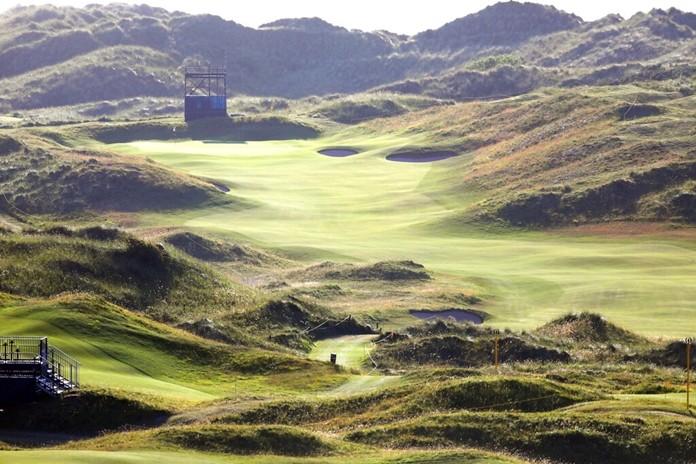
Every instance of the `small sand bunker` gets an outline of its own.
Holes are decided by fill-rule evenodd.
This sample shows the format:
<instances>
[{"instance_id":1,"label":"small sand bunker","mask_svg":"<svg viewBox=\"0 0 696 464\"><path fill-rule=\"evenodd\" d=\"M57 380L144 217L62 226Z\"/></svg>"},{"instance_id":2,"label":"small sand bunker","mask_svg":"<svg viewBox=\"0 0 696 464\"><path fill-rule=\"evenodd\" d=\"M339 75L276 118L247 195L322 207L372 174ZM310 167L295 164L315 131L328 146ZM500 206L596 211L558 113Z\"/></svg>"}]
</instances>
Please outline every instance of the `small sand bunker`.
<instances>
[{"instance_id":1,"label":"small sand bunker","mask_svg":"<svg viewBox=\"0 0 696 464\"><path fill-rule=\"evenodd\" d=\"M484 322L484 318L480 315L472 311L457 309L451 309L447 310L442 310L438 311L432 310L411 310L409 314L422 320L445 319L452 318L458 322L467 322L475 324L481 324Z\"/></svg>"},{"instance_id":2,"label":"small sand bunker","mask_svg":"<svg viewBox=\"0 0 696 464\"><path fill-rule=\"evenodd\" d=\"M230 188L220 183L216 182L210 182L211 186L212 185L220 191L224 193L228 193L230 192Z\"/></svg>"},{"instance_id":3,"label":"small sand bunker","mask_svg":"<svg viewBox=\"0 0 696 464\"><path fill-rule=\"evenodd\" d=\"M353 149L347 148L329 148L323 149L318 151L318 153L326 156L335 157L345 157L352 156L358 154L358 151Z\"/></svg>"},{"instance_id":4,"label":"small sand bunker","mask_svg":"<svg viewBox=\"0 0 696 464\"><path fill-rule=\"evenodd\" d=\"M417 163L426 162L432 162L439 161L458 156L458 153L451 151L428 151L424 152L403 152L391 154L386 157L388 161Z\"/></svg>"}]
</instances>

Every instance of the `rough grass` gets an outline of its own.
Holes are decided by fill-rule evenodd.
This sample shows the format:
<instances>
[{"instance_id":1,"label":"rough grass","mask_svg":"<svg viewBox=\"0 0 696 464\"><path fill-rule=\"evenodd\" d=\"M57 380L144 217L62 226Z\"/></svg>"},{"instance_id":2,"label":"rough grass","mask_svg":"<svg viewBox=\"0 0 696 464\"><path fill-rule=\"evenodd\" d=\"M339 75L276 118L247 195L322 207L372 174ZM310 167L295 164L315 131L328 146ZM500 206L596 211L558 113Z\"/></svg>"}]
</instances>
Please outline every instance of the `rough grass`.
<instances>
[{"instance_id":1,"label":"rough grass","mask_svg":"<svg viewBox=\"0 0 696 464\"><path fill-rule=\"evenodd\" d=\"M69 229L62 226L14 234L6 234L0 237L1 262L3 267L0 290L18 295L34 297L48 297L66 293L90 293L127 308L152 314L164 320L175 321L184 318L198 318L233 308L246 309L253 305L257 299L254 293L241 285L228 281L211 269L174 254L153 244L114 230L98 228Z\"/></svg>"},{"instance_id":2,"label":"rough grass","mask_svg":"<svg viewBox=\"0 0 696 464\"><path fill-rule=\"evenodd\" d=\"M622 328L610 323L597 314L582 313L580 314L570 314L554 320L539 328L536 332L544 336L549 336L555 339L566 340L589 343L597 342L602 343L613 343L640 344L647 341Z\"/></svg>"},{"instance_id":3,"label":"rough grass","mask_svg":"<svg viewBox=\"0 0 696 464\"><path fill-rule=\"evenodd\" d=\"M233 262L237 264L252 266L256 268L267 267L280 267L289 264L288 260L259 249L238 243L231 244L224 241L209 239L200 235L189 232L176 232L165 237L164 241L191 256L204 261L219 262Z\"/></svg>"},{"instance_id":4,"label":"rough grass","mask_svg":"<svg viewBox=\"0 0 696 464\"><path fill-rule=\"evenodd\" d=\"M300 456L312 456L332 454L337 448L324 440L307 432L283 426L240 427L212 426L207 428L163 430L155 434L155 439L170 444L175 444L184 448L238 454L248 454L267 453L279 455Z\"/></svg>"},{"instance_id":5,"label":"rough grass","mask_svg":"<svg viewBox=\"0 0 696 464\"><path fill-rule=\"evenodd\" d=\"M135 211L145 209L169 210L210 203L231 201L231 197L226 199L213 185L185 175L178 175L166 169L159 168L141 159L109 156L99 152L72 150L63 146L70 137L64 133L53 131L40 131L38 135L16 132L3 136L0 145L3 155L0 163L3 167L1 178L3 185L0 200L0 211L27 220L38 214L75 214L90 211Z\"/></svg>"},{"instance_id":6,"label":"rough grass","mask_svg":"<svg viewBox=\"0 0 696 464\"><path fill-rule=\"evenodd\" d=\"M621 415L597 417L585 414L552 412L527 415L508 413L503 416L481 413L438 414L424 418L411 420L397 425L364 429L347 434L346 439L361 443L402 448L413 447L473 446L491 449L520 451L528 455L573 463L596 462L616 463L629 462L650 463L657 458L679 462L688 462L696 446L689 437L693 435L696 425L692 422L672 421L668 419L622 417Z\"/></svg>"},{"instance_id":7,"label":"rough grass","mask_svg":"<svg viewBox=\"0 0 696 464\"><path fill-rule=\"evenodd\" d=\"M4 405L3 412L0 418L0 429L22 430L28 432L47 432L95 435L101 432L118 429L128 426L162 423L172 412L150 398L142 396L137 397L117 391L101 390L76 390L56 399L43 398L30 404L18 404Z\"/></svg>"},{"instance_id":8,"label":"rough grass","mask_svg":"<svg viewBox=\"0 0 696 464\"><path fill-rule=\"evenodd\" d=\"M405 113L419 110L433 106L439 106L447 103L437 99L423 96L409 95L401 95L394 93L379 92L381 93L354 95L333 100L319 105L311 110L313 114L344 124L357 124L378 118L385 118L397 116Z\"/></svg>"},{"instance_id":9,"label":"rough grass","mask_svg":"<svg viewBox=\"0 0 696 464\"><path fill-rule=\"evenodd\" d=\"M362 264L328 261L298 268L282 269L264 274L254 281L255 287L271 292L281 298L295 298L330 307L337 313L355 317L377 329L397 326L407 325L416 319L408 313L414 309L438 310L456 308L465 308L482 303L482 289L470 281L465 283L434 272L422 265L409 260L390 260Z\"/></svg>"},{"instance_id":10,"label":"rough grass","mask_svg":"<svg viewBox=\"0 0 696 464\"><path fill-rule=\"evenodd\" d=\"M394 387L351 397L319 401L288 401L271 403L233 415L219 418L219 422L253 424L276 423L297 425L323 423L322 427L353 429L356 423L363 426L390 423L438 411L519 411L528 412L549 411L580 402L598 398L597 395L576 388L572 389L547 380L537 379L483 377L460 380L445 380L426 382L412 382L400 387Z\"/></svg>"},{"instance_id":11,"label":"rough grass","mask_svg":"<svg viewBox=\"0 0 696 464\"><path fill-rule=\"evenodd\" d=\"M326 262L315 265L302 271L292 273L288 276L296 279L317 279L322 281L331 280L387 281L427 280L431 278L423 265L410 261L388 261L365 265L356 265Z\"/></svg>"},{"instance_id":12,"label":"rough grass","mask_svg":"<svg viewBox=\"0 0 696 464\"><path fill-rule=\"evenodd\" d=\"M464 456L478 462L516 462L504 457L484 453L456 451L463 447L522 453L529 458L585 462L583 458L606 462L624 462L628 459L672 459L679 463L692 451L693 420L680 403L663 399L663 394L609 398L608 394L655 391L650 386L670 381L676 386L681 380L681 372L639 364L557 364L511 363L501 366L501 374L487 367L479 371L463 369L420 369L395 383L384 383L384 387L346 396L341 393L346 374L283 355L246 348L241 350L203 340L99 301L69 298L46 302L23 302L4 295L0 315L13 333L46 333L52 342L83 362L83 383L87 389L68 395L58 402L40 403L2 418L2 441L19 445L23 442L6 438L7 427L88 434L125 425L153 425L178 412L169 425L136 431L105 434L99 438L68 443L64 447L94 459L107 449L117 461L128 451L134 459L147 459L148 453L182 452L186 455L196 450L234 459L241 455L267 455L268 462L292 462L279 456L325 456L329 461L349 458L353 462L420 462L456 462ZM124 376L105 391L95 387L116 379L117 370ZM391 455L385 448L409 449ZM439 455L422 449L445 448Z\"/></svg>"},{"instance_id":13,"label":"rough grass","mask_svg":"<svg viewBox=\"0 0 696 464\"><path fill-rule=\"evenodd\" d=\"M178 119L155 120L146 123L140 122L126 122L106 125L102 124L87 124L79 128L76 132L77 136L86 137L105 143L122 143L143 140L199 140L215 142L237 142L267 140L313 139L320 135L320 129L312 124L289 119L283 116L241 116L229 118L219 118L195 121L183 123Z\"/></svg>"}]
</instances>

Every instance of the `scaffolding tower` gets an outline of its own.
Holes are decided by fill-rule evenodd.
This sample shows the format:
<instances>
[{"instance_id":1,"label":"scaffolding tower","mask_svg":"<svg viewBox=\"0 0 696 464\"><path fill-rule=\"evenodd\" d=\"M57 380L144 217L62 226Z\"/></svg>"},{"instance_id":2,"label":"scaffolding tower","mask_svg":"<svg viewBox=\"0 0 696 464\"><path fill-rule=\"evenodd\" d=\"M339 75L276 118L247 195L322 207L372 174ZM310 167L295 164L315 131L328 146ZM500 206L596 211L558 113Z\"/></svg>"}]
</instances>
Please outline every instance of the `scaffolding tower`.
<instances>
[{"instance_id":1,"label":"scaffolding tower","mask_svg":"<svg viewBox=\"0 0 696 464\"><path fill-rule=\"evenodd\" d=\"M185 67L185 102L184 106L186 122L198 119L214 117L227 117L226 92L226 67L222 66L206 66L204 67Z\"/></svg>"}]
</instances>

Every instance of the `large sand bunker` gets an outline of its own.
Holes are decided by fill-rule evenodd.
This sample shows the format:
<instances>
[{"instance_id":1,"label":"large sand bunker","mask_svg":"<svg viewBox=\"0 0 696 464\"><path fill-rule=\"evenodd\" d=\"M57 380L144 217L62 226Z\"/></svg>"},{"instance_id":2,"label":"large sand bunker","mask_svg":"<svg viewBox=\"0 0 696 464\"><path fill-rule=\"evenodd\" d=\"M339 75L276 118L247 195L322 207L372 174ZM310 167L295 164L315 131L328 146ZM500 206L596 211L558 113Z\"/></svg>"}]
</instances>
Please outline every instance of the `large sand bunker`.
<instances>
[{"instance_id":1,"label":"large sand bunker","mask_svg":"<svg viewBox=\"0 0 696 464\"><path fill-rule=\"evenodd\" d=\"M484 318L480 315L472 311L457 309L451 309L447 310L413 310L409 311L411 315L422 320L445 319L451 318L458 322L467 322L475 324L481 324L484 322Z\"/></svg>"},{"instance_id":2,"label":"large sand bunker","mask_svg":"<svg viewBox=\"0 0 696 464\"><path fill-rule=\"evenodd\" d=\"M353 149L347 148L329 148L323 149L318 151L318 153L326 156L335 157L345 157L352 156L358 154L358 151Z\"/></svg>"},{"instance_id":3,"label":"large sand bunker","mask_svg":"<svg viewBox=\"0 0 696 464\"><path fill-rule=\"evenodd\" d=\"M423 152L403 152L391 154L386 157L388 161L417 163L424 162L432 162L439 161L458 156L458 153L451 151L427 151Z\"/></svg>"}]
</instances>

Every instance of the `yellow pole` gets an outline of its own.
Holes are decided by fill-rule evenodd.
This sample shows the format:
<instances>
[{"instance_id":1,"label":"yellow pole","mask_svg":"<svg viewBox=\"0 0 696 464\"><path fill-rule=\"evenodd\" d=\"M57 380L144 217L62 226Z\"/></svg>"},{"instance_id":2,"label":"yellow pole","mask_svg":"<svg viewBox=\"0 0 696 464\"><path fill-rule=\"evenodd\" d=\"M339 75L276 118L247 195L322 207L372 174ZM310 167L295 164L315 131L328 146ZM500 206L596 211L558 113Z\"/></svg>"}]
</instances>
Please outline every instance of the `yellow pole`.
<instances>
[{"instance_id":1,"label":"yellow pole","mask_svg":"<svg viewBox=\"0 0 696 464\"><path fill-rule=\"evenodd\" d=\"M690 407L690 381L691 359L691 339L687 339L687 345L686 343L687 348L686 359L687 378L687 382L686 389L687 387L686 400L687 411Z\"/></svg>"},{"instance_id":2,"label":"yellow pole","mask_svg":"<svg viewBox=\"0 0 696 464\"><path fill-rule=\"evenodd\" d=\"M496 370L498 369L499 365L499 337L500 336L496 335L495 340L495 366Z\"/></svg>"}]
</instances>

